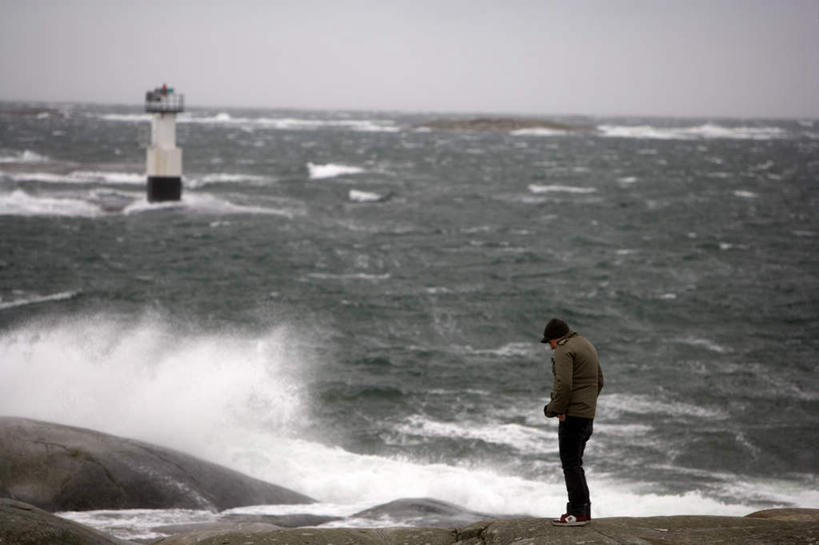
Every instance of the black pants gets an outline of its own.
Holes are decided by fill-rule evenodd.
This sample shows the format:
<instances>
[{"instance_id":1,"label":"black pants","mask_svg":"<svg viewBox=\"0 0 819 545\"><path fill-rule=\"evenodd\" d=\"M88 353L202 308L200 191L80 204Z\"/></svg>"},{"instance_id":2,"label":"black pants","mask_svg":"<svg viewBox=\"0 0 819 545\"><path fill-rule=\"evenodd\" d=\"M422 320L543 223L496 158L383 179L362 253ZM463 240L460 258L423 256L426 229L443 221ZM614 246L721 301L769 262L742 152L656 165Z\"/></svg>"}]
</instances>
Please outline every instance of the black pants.
<instances>
[{"instance_id":1,"label":"black pants","mask_svg":"<svg viewBox=\"0 0 819 545\"><path fill-rule=\"evenodd\" d=\"M590 503L589 492L586 481L583 466L583 455L586 443L592 435L593 427L593 419L569 416L560 422L558 432L560 457L564 474L568 495L569 505L568 514L582 514L587 510Z\"/></svg>"}]
</instances>

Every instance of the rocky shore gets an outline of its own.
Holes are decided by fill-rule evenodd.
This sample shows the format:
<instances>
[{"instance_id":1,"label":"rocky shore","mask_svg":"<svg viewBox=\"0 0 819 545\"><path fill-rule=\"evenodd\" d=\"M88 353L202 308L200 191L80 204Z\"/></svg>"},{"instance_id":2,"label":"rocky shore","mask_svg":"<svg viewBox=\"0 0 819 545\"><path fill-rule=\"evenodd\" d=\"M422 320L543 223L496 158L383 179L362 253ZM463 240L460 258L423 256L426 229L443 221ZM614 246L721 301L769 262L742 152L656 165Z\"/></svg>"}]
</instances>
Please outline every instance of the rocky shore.
<instances>
[{"instance_id":1,"label":"rocky shore","mask_svg":"<svg viewBox=\"0 0 819 545\"><path fill-rule=\"evenodd\" d=\"M48 512L70 510L115 510L133 508L174 508L205 509L216 513L235 506L266 504L309 504L312 498L175 451L83 429L19 418L0 417L0 545L126 545L130 543ZM213 522L156 527L152 530L164 538L139 541L164 545L348 545L465 545L630 544L675 545L698 544L819 545L819 509L779 509L757 512L745 517L689 516L596 519L584 528L555 528L549 520L524 517L501 518L469 511L436 499L399 499L352 516L376 520L398 516L405 521L419 520L418 527L382 528L316 528L325 523L344 524L342 519L305 514L277 515L215 515Z\"/></svg>"},{"instance_id":2,"label":"rocky shore","mask_svg":"<svg viewBox=\"0 0 819 545\"><path fill-rule=\"evenodd\" d=\"M757 545L814 544L819 540L819 510L800 510L798 518L787 512L782 518L771 515L765 518L689 516L598 519L586 527L560 528L552 526L549 520L531 518L485 521L454 529L432 528L318 529L300 529L280 530L250 527L229 529L197 531L170 537L157 542L162 545L293 545L342 545L351 544L374 545L546 545L554 544L569 545L593 544L610 545L700 545L707 544L738 545L753 544Z\"/></svg>"},{"instance_id":3,"label":"rocky shore","mask_svg":"<svg viewBox=\"0 0 819 545\"><path fill-rule=\"evenodd\" d=\"M697 545L710 544L733 545L815 545L819 540L819 509L784 509L768 511L743 517L689 516L596 519L589 526L573 528L556 528L546 519L524 518L482 521L458 528L283 528L264 522L222 522L180 527L175 535L155 541L156 545L499 545L592 545ZM130 545L127 541L115 538L14 500L0 499L0 545Z\"/></svg>"},{"instance_id":4,"label":"rocky shore","mask_svg":"<svg viewBox=\"0 0 819 545\"><path fill-rule=\"evenodd\" d=\"M176 451L84 429L20 418L0 417L0 496L27 503L48 511L67 511L140 508L157 509L179 508L218 511L240 506L263 504L292 504L313 503L312 499L294 491L249 477L237 472Z\"/></svg>"}]
</instances>

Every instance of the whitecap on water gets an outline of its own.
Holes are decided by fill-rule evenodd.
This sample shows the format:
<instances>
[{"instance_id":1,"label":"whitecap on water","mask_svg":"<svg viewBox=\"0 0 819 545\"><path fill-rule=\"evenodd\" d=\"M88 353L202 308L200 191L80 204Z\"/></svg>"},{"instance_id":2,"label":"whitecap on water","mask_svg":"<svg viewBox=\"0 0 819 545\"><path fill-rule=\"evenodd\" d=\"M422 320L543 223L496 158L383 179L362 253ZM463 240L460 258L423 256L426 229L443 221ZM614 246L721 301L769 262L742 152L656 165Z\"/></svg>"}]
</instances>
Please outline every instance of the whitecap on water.
<instances>
[{"instance_id":1,"label":"whitecap on water","mask_svg":"<svg viewBox=\"0 0 819 545\"><path fill-rule=\"evenodd\" d=\"M584 187L561 185L558 184L548 185L530 184L528 187L529 191L535 194L554 192L572 193L579 194L587 194L596 192L596 189L592 187Z\"/></svg>"},{"instance_id":2,"label":"whitecap on water","mask_svg":"<svg viewBox=\"0 0 819 545\"><path fill-rule=\"evenodd\" d=\"M708 339L692 337L683 337L675 340L678 342L692 346L705 348L711 351L719 353L726 353L730 351L729 349L718 344Z\"/></svg>"},{"instance_id":3,"label":"whitecap on water","mask_svg":"<svg viewBox=\"0 0 819 545\"><path fill-rule=\"evenodd\" d=\"M373 192L369 192L351 189L348 194L349 200L353 202L363 203L378 202L384 198L378 194Z\"/></svg>"},{"instance_id":4,"label":"whitecap on water","mask_svg":"<svg viewBox=\"0 0 819 545\"><path fill-rule=\"evenodd\" d=\"M185 178L184 182L186 186L193 188L201 187L213 184L225 184L244 183L252 185L259 185L272 181L269 177L257 175L237 173L212 173L200 176L196 176L189 178Z\"/></svg>"},{"instance_id":5,"label":"whitecap on water","mask_svg":"<svg viewBox=\"0 0 819 545\"><path fill-rule=\"evenodd\" d=\"M403 422L395 426L395 430L403 435L412 435L430 438L455 438L469 440L478 440L488 443L507 446L523 453L533 453L552 452L556 451L553 446L554 431L543 427L533 427L512 423L494 422L456 421L448 422L438 421L418 415L412 415Z\"/></svg>"},{"instance_id":6,"label":"whitecap on water","mask_svg":"<svg viewBox=\"0 0 819 545\"><path fill-rule=\"evenodd\" d=\"M759 196L755 193L750 191L744 190L736 190L732 193L736 196L741 198L752 199L756 198Z\"/></svg>"},{"instance_id":7,"label":"whitecap on water","mask_svg":"<svg viewBox=\"0 0 819 545\"><path fill-rule=\"evenodd\" d=\"M0 156L0 163L38 163L50 161L50 158L44 155L39 154L30 150L25 150L22 152L13 153L9 155Z\"/></svg>"},{"instance_id":8,"label":"whitecap on water","mask_svg":"<svg viewBox=\"0 0 819 545\"><path fill-rule=\"evenodd\" d=\"M511 131L510 134L516 136L538 136L542 137L559 136L564 136L570 133L563 131L559 130L544 128L530 128L528 129L522 129Z\"/></svg>"},{"instance_id":9,"label":"whitecap on water","mask_svg":"<svg viewBox=\"0 0 819 545\"><path fill-rule=\"evenodd\" d=\"M166 209L184 209L206 214L221 214L225 215L236 214L247 214L276 215L291 218L297 214L296 209L284 208L273 208L238 204L211 195L192 192L184 193L180 201L173 201L152 203L143 198L126 207L123 211L124 214L144 213Z\"/></svg>"},{"instance_id":10,"label":"whitecap on water","mask_svg":"<svg viewBox=\"0 0 819 545\"><path fill-rule=\"evenodd\" d=\"M136 184L142 185L146 184L146 175L142 173L108 172L100 171L74 171L69 176L70 179L80 182L100 182L110 184L137 185Z\"/></svg>"},{"instance_id":11,"label":"whitecap on water","mask_svg":"<svg viewBox=\"0 0 819 545\"><path fill-rule=\"evenodd\" d=\"M126 540L153 541L168 536L168 534L154 530L163 526L182 524L193 524L213 522L218 521L219 515L208 511L176 509L129 509L127 510L105 510L60 512L56 515L95 529L111 536Z\"/></svg>"},{"instance_id":12,"label":"whitecap on water","mask_svg":"<svg viewBox=\"0 0 819 545\"><path fill-rule=\"evenodd\" d=\"M597 128L599 132L603 137L646 139L671 140L720 139L765 140L787 138L789 133L783 128L771 126L763 127L749 127L745 126L733 127L727 127L711 123L707 123L702 125L686 127L656 127L648 125L623 126L619 125L602 125Z\"/></svg>"},{"instance_id":13,"label":"whitecap on water","mask_svg":"<svg viewBox=\"0 0 819 545\"><path fill-rule=\"evenodd\" d=\"M61 301L70 299L76 296L80 292L74 291L67 291L44 295L34 295L25 297L21 297L10 301L5 301L0 298L0 310L49 302Z\"/></svg>"},{"instance_id":14,"label":"whitecap on water","mask_svg":"<svg viewBox=\"0 0 819 545\"><path fill-rule=\"evenodd\" d=\"M387 280L392 276L388 273L382 274L358 273L342 273L338 274L332 273L310 273L306 276L310 278L333 280L365 280L370 281Z\"/></svg>"},{"instance_id":15,"label":"whitecap on water","mask_svg":"<svg viewBox=\"0 0 819 545\"><path fill-rule=\"evenodd\" d=\"M94 115L88 114L92 117L96 117L106 121L131 122L149 122L151 119L151 114L110 114Z\"/></svg>"},{"instance_id":16,"label":"whitecap on water","mask_svg":"<svg viewBox=\"0 0 819 545\"><path fill-rule=\"evenodd\" d=\"M598 401L598 408L609 418L615 418L623 414L645 414L656 415L660 414L677 417L718 418L726 418L725 414L718 410L687 403L675 401L669 401L656 397L645 395L636 395L612 393L601 395Z\"/></svg>"},{"instance_id":17,"label":"whitecap on water","mask_svg":"<svg viewBox=\"0 0 819 545\"><path fill-rule=\"evenodd\" d=\"M364 168L349 165L332 163L324 164L307 163L308 170L310 179L324 179L337 177L347 175L358 174L364 172Z\"/></svg>"},{"instance_id":18,"label":"whitecap on water","mask_svg":"<svg viewBox=\"0 0 819 545\"><path fill-rule=\"evenodd\" d=\"M80 170L65 174L46 172L0 172L1 175L17 182L29 182L63 184L85 184L100 183L114 185L123 185L146 184L146 178L144 174L123 172L97 171L88 171Z\"/></svg>"},{"instance_id":19,"label":"whitecap on water","mask_svg":"<svg viewBox=\"0 0 819 545\"><path fill-rule=\"evenodd\" d=\"M0 194L0 215L19 216L53 216L86 217L93 218L104 214L103 210L98 206L82 199L32 195L19 189L10 193Z\"/></svg>"}]
</instances>

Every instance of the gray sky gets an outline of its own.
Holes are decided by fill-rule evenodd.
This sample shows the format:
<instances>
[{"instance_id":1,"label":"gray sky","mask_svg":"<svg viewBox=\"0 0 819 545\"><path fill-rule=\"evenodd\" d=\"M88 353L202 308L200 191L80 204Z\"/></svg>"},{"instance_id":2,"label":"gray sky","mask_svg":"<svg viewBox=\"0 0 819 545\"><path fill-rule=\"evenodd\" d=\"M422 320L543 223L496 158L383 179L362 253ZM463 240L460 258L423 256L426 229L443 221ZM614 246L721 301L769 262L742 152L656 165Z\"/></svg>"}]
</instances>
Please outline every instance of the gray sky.
<instances>
[{"instance_id":1,"label":"gray sky","mask_svg":"<svg viewBox=\"0 0 819 545\"><path fill-rule=\"evenodd\" d=\"M284 0L254 1L0 0L0 100L72 101L140 104L146 90L165 82L185 93L189 105L567 114L819 118L819 0Z\"/></svg>"}]
</instances>

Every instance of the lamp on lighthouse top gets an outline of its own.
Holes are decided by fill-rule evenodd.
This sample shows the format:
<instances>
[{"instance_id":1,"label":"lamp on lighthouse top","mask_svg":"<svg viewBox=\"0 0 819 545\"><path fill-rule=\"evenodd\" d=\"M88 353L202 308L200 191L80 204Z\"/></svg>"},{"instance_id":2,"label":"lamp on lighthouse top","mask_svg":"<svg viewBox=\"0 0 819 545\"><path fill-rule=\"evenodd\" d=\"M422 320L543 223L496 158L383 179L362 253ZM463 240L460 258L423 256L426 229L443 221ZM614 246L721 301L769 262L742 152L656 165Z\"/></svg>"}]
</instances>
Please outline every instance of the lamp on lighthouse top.
<instances>
[{"instance_id":1,"label":"lamp on lighthouse top","mask_svg":"<svg viewBox=\"0 0 819 545\"><path fill-rule=\"evenodd\" d=\"M162 87L158 87L151 91L146 91L145 106L145 111L149 113L170 113L175 114L184 111L184 95L175 93L173 88L169 88L164 83Z\"/></svg>"}]
</instances>

